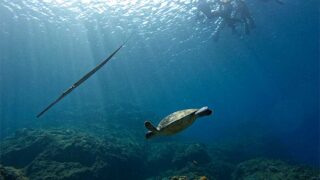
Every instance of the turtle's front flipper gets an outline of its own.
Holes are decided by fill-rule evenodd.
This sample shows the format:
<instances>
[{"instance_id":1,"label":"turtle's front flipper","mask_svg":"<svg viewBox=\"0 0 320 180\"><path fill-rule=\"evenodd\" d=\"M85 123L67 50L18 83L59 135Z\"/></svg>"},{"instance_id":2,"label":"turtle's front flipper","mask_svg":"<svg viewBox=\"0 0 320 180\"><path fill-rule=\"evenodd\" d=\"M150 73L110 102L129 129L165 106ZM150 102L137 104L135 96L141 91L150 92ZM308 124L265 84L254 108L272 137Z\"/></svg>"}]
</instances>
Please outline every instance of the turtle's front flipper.
<instances>
[{"instance_id":1,"label":"turtle's front flipper","mask_svg":"<svg viewBox=\"0 0 320 180\"><path fill-rule=\"evenodd\" d=\"M197 111L195 113L196 116L199 117L207 116L212 114L212 110L211 110L206 106L204 107L203 107Z\"/></svg>"}]
</instances>

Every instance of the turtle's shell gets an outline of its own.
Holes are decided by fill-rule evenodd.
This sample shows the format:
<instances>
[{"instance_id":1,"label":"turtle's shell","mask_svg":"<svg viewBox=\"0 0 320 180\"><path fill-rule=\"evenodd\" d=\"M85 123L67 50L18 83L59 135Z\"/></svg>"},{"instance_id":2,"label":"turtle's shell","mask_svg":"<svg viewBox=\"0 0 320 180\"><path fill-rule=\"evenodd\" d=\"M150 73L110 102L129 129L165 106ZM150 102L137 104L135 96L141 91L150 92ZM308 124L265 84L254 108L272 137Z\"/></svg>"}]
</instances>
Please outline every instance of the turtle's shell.
<instances>
[{"instance_id":1,"label":"turtle's shell","mask_svg":"<svg viewBox=\"0 0 320 180\"><path fill-rule=\"evenodd\" d=\"M183 110L175 112L162 119L157 128L158 130L164 134L174 134L186 128L192 124L196 118L195 112L199 109L185 109L187 110Z\"/></svg>"}]
</instances>

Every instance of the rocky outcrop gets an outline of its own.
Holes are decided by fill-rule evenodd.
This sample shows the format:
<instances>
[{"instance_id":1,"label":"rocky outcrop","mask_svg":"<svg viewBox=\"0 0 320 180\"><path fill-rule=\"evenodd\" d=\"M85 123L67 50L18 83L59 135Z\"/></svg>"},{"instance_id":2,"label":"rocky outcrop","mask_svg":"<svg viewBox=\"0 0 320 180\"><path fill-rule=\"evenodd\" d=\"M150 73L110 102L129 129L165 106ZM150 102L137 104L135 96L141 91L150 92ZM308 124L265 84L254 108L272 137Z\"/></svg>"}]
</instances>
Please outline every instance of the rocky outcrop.
<instances>
[{"instance_id":1,"label":"rocky outcrop","mask_svg":"<svg viewBox=\"0 0 320 180\"><path fill-rule=\"evenodd\" d=\"M26 178L25 175L21 171L12 167L5 167L1 165L0 166L0 180L28 180L27 176Z\"/></svg>"},{"instance_id":2,"label":"rocky outcrop","mask_svg":"<svg viewBox=\"0 0 320 180\"><path fill-rule=\"evenodd\" d=\"M124 179L132 176L137 177L141 176L139 167L143 168L143 163L140 158L140 148L129 142L125 142L112 138L107 138L101 139L82 133L77 132L73 130L23 130L16 133L16 135L2 143L3 150L1 154L2 163L7 166L13 166L24 170L26 175L32 179L105 179L109 177L113 177L117 179Z\"/></svg>"},{"instance_id":3,"label":"rocky outcrop","mask_svg":"<svg viewBox=\"0 0 320 180\"><path fill-rule=\"evenodd\" d=\"M307 180L305 179L314 180L320 180L319 172L311 168L291 165L279 160L274 160L259 158L261 159L255 159L246 161L239 164L233 174L233 180L249 180L253 179L260 180L268 179L277 180Z\"/></svg>"}]
</instances>

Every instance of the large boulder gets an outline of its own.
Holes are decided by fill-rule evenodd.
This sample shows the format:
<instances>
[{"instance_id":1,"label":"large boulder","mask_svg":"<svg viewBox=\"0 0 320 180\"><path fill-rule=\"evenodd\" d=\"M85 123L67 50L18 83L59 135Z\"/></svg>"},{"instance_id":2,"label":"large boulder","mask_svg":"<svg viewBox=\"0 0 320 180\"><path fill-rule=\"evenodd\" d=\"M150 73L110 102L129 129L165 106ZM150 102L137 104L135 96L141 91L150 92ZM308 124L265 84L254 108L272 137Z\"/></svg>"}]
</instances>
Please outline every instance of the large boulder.
<instances>
[{"instance_id":1,"label":"large boulder","mask_svg":"<svg viewBox=\"0 0 320 180\"><path fill-rule=\"evenodd\" d=\"M184 148L177 152L173 160L172 161L176 167L180 168L185 166L190 162L195 164L198 165L206 164L211 162L211 158L207 152L207 151L206 147L202 144L189 144L191 145L186 145L185 148Z\"/></svg>"},{"instance_id":2,"label":"large boulder","mask_svg":"<svg viewBox=\"0 0 320 180\"><path fill-rule=\"evenodd\" d=\"M172 177L186 177L189 179L199 178L197 177L205 176L211 179L225 177L231 174L233 168L229 164L222 162L218 162L210 163L212 162L205 145L196 143L162 142L156 143L151 143L146 147L148 148L147 153L147 160L146 164L148 164L147 168L149 179L172 179ZM217 165L223 167L222 169L217 167Z\"/></svg>"}]
</instances>

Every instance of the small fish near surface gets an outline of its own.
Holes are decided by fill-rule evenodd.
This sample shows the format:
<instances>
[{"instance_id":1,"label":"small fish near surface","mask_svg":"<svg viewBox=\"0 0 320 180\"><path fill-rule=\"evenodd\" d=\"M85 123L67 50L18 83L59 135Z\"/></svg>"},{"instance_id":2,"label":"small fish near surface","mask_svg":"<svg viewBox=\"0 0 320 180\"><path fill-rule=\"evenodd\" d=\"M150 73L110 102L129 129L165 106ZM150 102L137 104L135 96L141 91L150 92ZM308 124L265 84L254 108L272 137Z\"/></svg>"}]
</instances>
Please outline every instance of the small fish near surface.
<instances>
[{"instance_id":1,"label":"small fish near surface","mask_svg":"<svg viewBox=\"0 0 320 180\"><path fill-rule=\"evenodd\" d=\"M127 42L130 38L131 36L121 45L107 58L100 63L94 68L86 74L80 79L76 82L69 88L65 91L54 101L50 104L42 111L35 117L39 118L40 117L52 107L62 99L65 97L75 89L88 79L101 68L119 51Z\"/></svg>"},{"instance_id":2,"label":"small fish near surface","mask_svg":"<svg viewBox=\"0 0 320 180\"><path fill-rule=\"evenodd\" d=\"M171 135L175 134L185 129L191 125L198 117L208 116L212 114L212 110L211 110L207 107L203 107L199 109L191 109L181 110L173 113L161 120L157 127L153 126L151 122L147 121L145 123L145 127L149 130L146 134L146 139L149 139L156 136Z\"/></svg>"}]
</instances>

